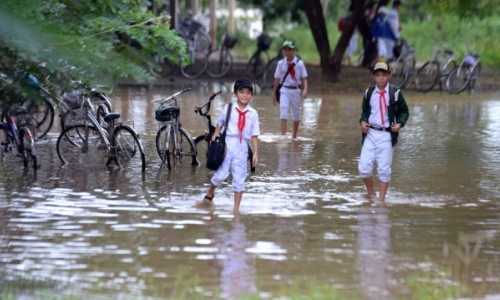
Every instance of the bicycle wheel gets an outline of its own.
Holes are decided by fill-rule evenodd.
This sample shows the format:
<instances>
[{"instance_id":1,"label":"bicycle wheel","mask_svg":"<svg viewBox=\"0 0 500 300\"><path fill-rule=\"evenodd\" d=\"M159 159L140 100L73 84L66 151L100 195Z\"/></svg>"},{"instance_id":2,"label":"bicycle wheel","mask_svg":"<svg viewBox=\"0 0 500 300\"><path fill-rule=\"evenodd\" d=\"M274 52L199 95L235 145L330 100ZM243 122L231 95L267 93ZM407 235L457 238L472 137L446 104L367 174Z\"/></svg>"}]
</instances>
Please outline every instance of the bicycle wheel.
<instances>
[{"instance_id":1,"label":"bicycle wheel","mask_svg":"<svg viewBox=\"0 0 500 300\"><path fill-rule=\"evenodd\" d=\"M36 103L33 102L28 105L28 110L32 117L32 122L34 123L35 137L37 139L43 138L50 130L53 125L55 115L54 108L50 101L44 98L44 102Z\"/></svg>"},{"instance_id":2,"label":"bicycle wheel","mask_svg":"<svg viewBox=\"0 0 500 300\"><path fill-rule=\"evenodd\" d=\"M206 70L208 65L207 61L207 55L203 52L198 52L194 51L189 55L190 61L189 63L181 63L181 72L183 76L190 79L194 79L200 77Z\"/></svg>"},{"instance_id":3,"label":"bicycle wheel","mask_svg":"<svg viewBox=\"0 0 500 300\"><path fill-rule=\"evenodd\" d=\"M249 61L246 68L247 72L248 75L254 78L258 78L262 75L263 71L269 60L269 55L267 51L265 51L257 50L252 56Z\"/></svg>"},{"instance_id":4,"label":"bicycle wheel","mask_svg":"<svg viewBox=\"0 0 500 300\"><path fill-rule=\"evenodd\" d=\"M439 67L439 63L435 61L426 62L417 72L415 83L417 91L422 92L427 92L431 90L435 86L438 81L440 74Z\"/></svg>"},{"instance_id":5,"label":"bicycle wheel","mask_svg":"<svg viewBox=\"0 0 500 300\"><path fill-rule=\"evenodd\" d=\"M191 157L191 165L197 165L197 162L194 142L185 129L179 127L179 132L177 138L178 147L176 147L174 135L175 131L173 125L166 125L159 130L156 137L156 145L157 151L162 161L166 163L169 170L174 166L181 164L184 157Z\"/></svg>"},{"instance_id":6,"label":"bicycle wheel","mask_svg":"<svg viewBox=\"0 0 500 300\"><path fill-rule=\"evenodd\" d=\"M274 76L278 62L279 61L277 58L273 58L273 59L269 61L264 70L262 75L262 79L263 87L266 88L271 88L274 86L274 82L275 80Z\"/></svg>"},{"instance_id":7,"label":"bicycle wheel","mask_svg":"<svg viewBox=\"0 0 500 300\"><path fill-rule=\"evenodd\" d=\"M196 155L198 162L200 166L206 166L207 158L208 154L208 150L210 146L211 137L209 133L207 133L204 135L198 136L195 140Z\"/></svg>"},{"instance_id":8,"label":"bicycle wheel","mask_svg":"<svg viewBox=\"0 0 500 300\"><path fill-rule=\"evenodd\" d=\"M452 70L447 77L446 82L446 88L449 93L454 94L458 94L466 89L470 81L471 76L470 75L470 68L464 65L460 65Z\"/></svg>"},{"instance_id":9,"label":"bicycle wheel","mask_svg":"<svg viewBox=\"0 0 500 300\"><path fill-rule=\"evenodd\" d=\"M127 125L123 124L115 128L114 133L114 141L113 146L117 147L116 148L116 153L120 166L128 168L140 168L144 173L146 165L145 160L145 156L141 141L139 135L132 128Z\"/></svg>"},{"instance_id":10,"label":"bicycle wheel","mask_svg":"<svg viewBox=\"0 0 500 300\"><path fill-rule=\"evenodd\" d=\"M167 130L171 131L173 129L171 125L165 125L160 128L157 133L155 143L156 149L159 156L163 163L165 163L167 158L166 156L167 140Z\"/></svg>"},{"instance_id":11,"label":"bicycle wheel","mask_svg":"<svg viewBox=\"0 0 500 300\"><path fill-rule=\"evenodd\" d=\"M211 51L211 49L212 45L210 36L205 32L203 31L197 31L195 34L194 38L195 42L195 51L198 52L205 53L203 54L208 55Z\"/></svg>"},{"instance_id":12,"label":"bicycle wheel","mask_svg":"<svg viewBox=\"0 0 500 300\"><path fill-rule=\"evenodd\" d=\"M478 86L478 81L481 71L481 64L479 63L477 63L473 68L471 72L471 76L469 84L469 89L471 90Z\"/></svg>"},{"instance_id":13,"label":"bicycle wheel","mask_svg":"<svg viewBox=\"0 0 500 300\"><path fill-rule=\"evenodd\" d=\"M19 128L19 138L20 142L18 150L23 160L24 168L26 169L33 166L33 170L36 171L38 166L37 163L36 148L33 136L29 129L25 127Z\"/></svg>"},{"instance_id":14,"label":"bicycle wheel","mask_svg":"<svg viewBox=\"0 0 500 300\"><path fill-rule=\"evenodd\" d=\"M391 78L391 82L395 87L399 88L403 88L408 80L409 75L408 72L408 67L404 62L396 60L389 63L390 68L392 76Z\"/></svg>"},{"instance_id":15,"label":"bicycle wheel","mask_svg":"<svg viewBox=\"0 0 500 300\"><path fill-rule=\"evenodd\" d=\"M214 50L209 53L208 58L208 66L206 71L209 76L213 78L220 78L226 75L231 71L233 64L232 57L228 49L223 47Z\"/></svg>"},{"instance_id":16,"label":"bicycle wheel","mask_svg":"<svg viewBox=\"0 0 500 300\"><path fill-rule=\"evenodd\" d=\"M451 60L447 62L440 68L440 73L438 83L439 81L439 87L441 91L446 90L446 80L450 72L456 67L457 67L457 63L455 60Z\"/></svg>"},{"instance_id":17,"label":"bicycle wheel","mask_svg":"<svg viewBox=\"0 0 500 300\"><path fill-rule=\"evenodd\" d=\"M98 165L105 165L108 157L108 153L109 149L108 145L104 144L97 129L93 126L80 125L68 126L59 136L56 146L58 156L63 164L68 164L87 168Z\"/></svg>"}]
</instances>

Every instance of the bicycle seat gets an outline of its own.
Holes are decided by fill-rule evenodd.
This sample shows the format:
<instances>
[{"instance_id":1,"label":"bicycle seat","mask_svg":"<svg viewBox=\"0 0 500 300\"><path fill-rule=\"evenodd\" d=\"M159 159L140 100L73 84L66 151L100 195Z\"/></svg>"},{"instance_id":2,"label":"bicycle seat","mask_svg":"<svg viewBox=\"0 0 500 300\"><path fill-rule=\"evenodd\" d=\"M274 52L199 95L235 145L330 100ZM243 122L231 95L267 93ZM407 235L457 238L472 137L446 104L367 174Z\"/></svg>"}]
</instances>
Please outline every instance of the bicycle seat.
<instances>
[{"instance_id":1,"label":"bicycle seat","mask_svg":"<svg viewBox=\"0 0 500 300\"><path fill-rule=\"evenodd\" d=\"M444 51L445 54L450 56L454 54L453 50L447 49Z\"/></svg>"},{"instance_id":2,"label":"bicycle seat","mask_svg":"<svg viewBox=\"0 0 500 300\"><path fill-rule=\"evenodd\" d=\"M22 106L13 106L9 111L9 115L19 115L28 113L28 109L26 107Z\"/></svg>"},{"instance_id":3,"label":"bicycle seat","mask_svg":"<svg viewBox=\"0 0 500 300\"><path fill-rule=\"evenodd\" d=\"M120 115L121 114L112 112L110 113L105 114L104 119L104 121L108 123L121 117L120 116Z\"/></svg>"}]
</instances>

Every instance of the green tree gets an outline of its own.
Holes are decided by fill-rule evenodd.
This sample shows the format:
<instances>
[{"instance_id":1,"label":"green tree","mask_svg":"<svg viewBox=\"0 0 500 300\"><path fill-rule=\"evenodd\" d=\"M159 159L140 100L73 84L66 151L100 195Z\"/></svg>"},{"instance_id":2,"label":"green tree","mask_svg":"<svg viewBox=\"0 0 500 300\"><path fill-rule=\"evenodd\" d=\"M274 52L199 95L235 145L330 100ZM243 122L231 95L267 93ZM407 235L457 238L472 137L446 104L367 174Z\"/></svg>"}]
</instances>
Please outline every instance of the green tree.
<instances>
[{"instance_id":1,"label":"green tree","mask_svg":"<svg viewBox=\"0 0 500 300\"><path fill-rule=\"evenodd\" d=\"M184 40L169 28L169 18L165 16L155 16L145 8L150 2L145 0L3 0L0 4L0 72L12 79L18 79L21 72L28 71L41 80L49 79L53 87L59 90L64 90L70 79L80 80L92 86L99 84L112 85L118 78L131 77L140 82L147 82L154 79L150 70L158 66L151 58L155 54L158 58L176 61L186 59ZM23 93L22 85L16 86L15 82L0 80L0 86L3 92Z\"/></svg>"}]
</instances>

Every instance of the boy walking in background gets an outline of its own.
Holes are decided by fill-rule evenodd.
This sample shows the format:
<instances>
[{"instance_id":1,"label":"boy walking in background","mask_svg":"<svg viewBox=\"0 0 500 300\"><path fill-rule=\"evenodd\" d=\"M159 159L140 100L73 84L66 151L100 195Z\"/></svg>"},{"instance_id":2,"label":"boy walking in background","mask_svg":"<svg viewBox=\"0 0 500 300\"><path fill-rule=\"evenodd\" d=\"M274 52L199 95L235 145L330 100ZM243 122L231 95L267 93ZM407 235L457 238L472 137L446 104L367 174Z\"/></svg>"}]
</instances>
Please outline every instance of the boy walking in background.
<instances>
[{"instance_id":1,"label":"boy walking in background","mask_svg":"<svg viewBox=\"0 0 500 300\"><path fill-rule=\"evenodd\" d=\"M203 200L200 204L211 206L215 194L215 190L231 173L234 196L234 213L238 212L243 193L245 189L245 181L247 174L248 146L247 140L251 140L253 145L253 150L252 165L255 167L258 163L258 137L260 133L258 114L249 104L253 95L253 85L248 79L238 79L235 83L233 88L237 101L232 107L228 124L224 124L227 118L228 103L224 108L218 119L216 128L211 140L213 141L220 136L221 127L225 125L226 135L225 139L226 145L226 155L222 164L216 171L211 180L211 184Z\"/></svg>"},{"instance_id":2,"label":"boy walking in background","mask_svg":"<svg viewBox=\"0 0 500 300\"><path fill-rule=\"evenodd\" d=\"M389 84L391 73L388 64L384 62L377 62L373 68L373 78L375 82L375 86L366 90L362 104L362 113L359 121L361 126L362 134L362 149L358 164L358 168L360 176L363 180L370 198L376 196L372 174L375 161L377 165L377 171L380 183L379 192L379 201L384 202L389 183L391 179L391 169L393 154L393 147L396 145L400 128L405 126L409 116L409 110L405 100L400 90Z\"/></svg>"},{"instance_id":3,"label":"boy walking in background","mask_svg":"<svg viewBox=\"0 0 500 300\"><path fill-rule=\"evenodd\" d=\"M280 124L282 136L286 134L287 126L287 122L289 115L289 111L291 110L293 125L292 138L296 139L300 120L301 110L301 100L307 97L308 83L307 79L308 73L302 60L298 59L295 55L297 48L293 40L285 40L282 45L282 49L286 57L278 62L274 76L275 79L274 84L272 97L274 106L279 104L280 110ZM278 100L276 94L278 87L282 82L283 84L279 92L281 96ZM288 75L285 77L288 70Z\"/></svg>"}]
</instances>

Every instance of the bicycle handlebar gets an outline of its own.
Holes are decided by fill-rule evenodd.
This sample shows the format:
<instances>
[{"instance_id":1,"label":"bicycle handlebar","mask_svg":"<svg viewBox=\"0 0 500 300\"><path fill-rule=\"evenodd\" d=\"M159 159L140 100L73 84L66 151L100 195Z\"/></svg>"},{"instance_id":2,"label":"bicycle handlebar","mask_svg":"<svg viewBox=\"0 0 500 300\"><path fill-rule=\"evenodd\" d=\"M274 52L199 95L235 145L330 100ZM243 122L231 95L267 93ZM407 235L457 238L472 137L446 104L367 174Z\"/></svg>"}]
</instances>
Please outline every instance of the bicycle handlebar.
<instances>
[{"instance_id":1,"label":"bicycle handlebar","mask_svg":"<svg viewBox=\"0 0 500 300\"><path fill-rule=\"evenodd\" d=\"M155 99L150 102L156 102L161 101L161 104L165 103L165 102L178 96L184 93L191 91L191 88L187 88L187 89L179 91L171 95L166 98Z\"/></svg>"},{"instance_id":2,"label":"bicycle handlebar","mask_svg":"<svg viewBox=\"0 0 500 300\"><path fill-rule=\"evenodd\" d=\"M209 98L209 99L204 105L200 107L201 106L196 106L194 112L197 113L199 112L201 115L201 109L206 106L209 105L212 100L216 98L215 97L222 93L222 91L217 91L219 92L214 92Z\"/></svg>"}]
</instances>

